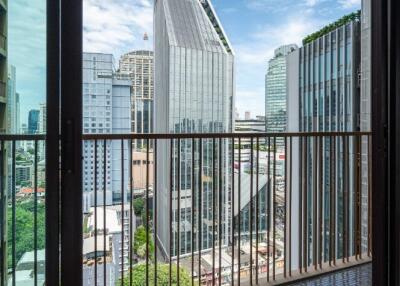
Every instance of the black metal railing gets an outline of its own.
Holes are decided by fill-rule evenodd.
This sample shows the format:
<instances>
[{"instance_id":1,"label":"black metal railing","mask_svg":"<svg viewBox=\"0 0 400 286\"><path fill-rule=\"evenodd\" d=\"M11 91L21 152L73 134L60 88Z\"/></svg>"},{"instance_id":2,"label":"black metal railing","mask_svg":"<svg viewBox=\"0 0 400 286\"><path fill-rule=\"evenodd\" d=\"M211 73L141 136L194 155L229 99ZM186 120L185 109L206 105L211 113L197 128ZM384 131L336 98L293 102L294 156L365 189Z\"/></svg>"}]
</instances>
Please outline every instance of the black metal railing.
<instances>
[{"instance_id":1,"label":"black metal railing","mask_svg":"<svg viewBox=\"0 0 400 286\"><path fill-rule=\"evenodd\" d=\"M371 256L371 184L362 179L371 176L370 161L371 134L367 132L312 132L308 133L246 134L170 134L84 135L84 231L84 285L120 285L139 285L229 285L268 283L275 284L295 280L326 271L332 271L358 263L370 262ZM145 143L141 149L136 149L135 139Z\"/></svg>"},{"instance_id":2,"label":"black metal railing","mask_svg":"<svg viewBox=\"0 0 400 286\"><path fill-rule=\"evenodd\" d=\"M45 281L44 273L45 269L45 188L44 135L0 135L0 229L0 285L17 285L25 283L36 285L44 285Z\"/></svg>"}]
</instances>

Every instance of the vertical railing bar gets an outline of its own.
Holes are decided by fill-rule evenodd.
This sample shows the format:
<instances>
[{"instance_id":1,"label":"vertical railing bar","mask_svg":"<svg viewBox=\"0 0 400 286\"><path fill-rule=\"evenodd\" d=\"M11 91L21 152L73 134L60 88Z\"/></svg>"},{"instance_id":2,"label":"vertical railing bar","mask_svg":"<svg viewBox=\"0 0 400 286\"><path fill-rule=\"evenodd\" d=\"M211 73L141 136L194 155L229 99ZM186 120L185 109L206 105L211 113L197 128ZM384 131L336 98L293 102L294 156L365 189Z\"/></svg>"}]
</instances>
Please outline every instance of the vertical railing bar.
<instances>
[{"instance_id":1,"label":"vertical railing bar","mask_svg":"<svg viewBox=\"0 0 400 286\"><path fill-rule=\"evenodd\" d=\"M106 263L107 265L106 245L107 241L106 236L107 225L106 224L106 178L107 178L106 174L107 168L106 169L107 163L106 158L107 160L106 153L107 150L106 145L107 141L104 138L103 145L103 195L103 238L104 258L103 270L104 274L103 273L104 281L104 285L107 285L107 274L106 272L107 268Z\"/></svg>"},{"instance_id":2,"label":"vertical railing bar","mask_svg":"<svg viewBox=\"0 0 400 286\"><path fill-rule=\"evenodd\" d=\"M212 238L212 285L215 285L215 237L216 227L215 223L216 213L215 214L216 206L216 178L215 180L216 174L216 165L215 161L216 153L216 142L214 137L212 140L212 186L213 184L212 191L212 233L213 231Z\"/></svg>"},{"instance_id":3,"label":"vertical railing bar","mask_svg":"<svg viewBox=\"0 0 400 286\"><path fill-rule=\"evenodd\" d=\"M94 232L94 238L95 250L94 257L95 255L94 274L94 280L96 286L97 284L97 277L98 273L97 264L97 226L98 228L97 221L97 208L98 204L97 197L97 151L97 140L94 140L94 202L94 225L95 223Z\"/></svg>"},{"instance_id":4,"label":"vertical railing bar","mask_svg":"<svg viewBox=\"0 0 400 286\"><path fill-rule=\"evenodd\" d=\"M368 187L368 239L368 256L371 257L372 253L372 200L371 202L372 194L372 176L371 159L372 155L370 151L371 151L371 136L367 136L367 164Z\"/></svg>"},{"instance_id":5,"label":"vertical railing bar","mask_svg":"<svg viewBox=\"0 0 400 286\"><path fill-rule=\"evenodd\" d=\"M317 158L318 160L317 153L317 136L315 136L313 141L313 147L312 145L313 151L312 167L313 185L313 197L312 208L313 220L312 218L313 226L312 234L313 256L313 261L314 269L317 270L317 242L318 244L317 235L317 208L318 210L317 203L317 170Z\"/></svg>"},{"instance_id":6,"label":"vertical railing bar","mask_svg":"<svg viewBox=\"0 0 400 286\"><path fill-rule=\"evenodd\" d=\"M145 219L146 227L146 285L148 286L149 284L149 258L150 254L149 250L149 246L150 234L149 236L150 228L149 205L149 161L150 163L149 153L150 143L149 138L146 138L146 196L145 194L146 202L146 221Z\"/></svg>"},{"instance_id":7,"label":"vertical railing bar","mask_svg":"<svg viewBox=\"0 0 400 286\"><path fill-rule=\"evenodd\" d=\"M272 205L273 211L273 259L273 280L276 280L276 158L277 144L276 139L278 139L274 136L274 147L273 168L273 201Z\"/></svg>"},{"instance_id":8,"label":"vertical railing bar","mask_svg":"<svg viewBox=\"0 0 400 286\"><path fill-rule=\"evenodd\" d=\"M239 163L238 168L238 215L238 285L240 285L241 279L240 271L241 269L241 139L239 136L238 140L239 146L238 159Z\"/></svg>"},{"instance_id":9,"label":"vertical railing bar","mask_svg":"<svg viewBox=\"0 0 400 286\"><path fill-rule=\"evenodd\" d=\"M0 145L1 146L0 161L0 193L1 199L0 212L2 216L4 216L4 212L8 205L4 191L4 186L5 178L4 171L5 153L4 142L2 139ZM4 263L5 259L4 255L8 255L6 251L2 251L0 254L0 267L1 271L5 271ZM4 239L5 237L4 230L6 230L6 226L4 226L0 228L0 244L4 246ZM0 284L2 286L4 286L5 281L5 277L2 277ZM5 274L2 275L5 276Z\"/></svg>"},{"instance_id":10,"label":"vertical railing bar","mask_svg":"<svg viewBox=\"0 0 400 286\"><path fill-rule=\"evenodd\" d=\"M130 226L129 235L129 257L130 257L129 261L130 265L129 278L129 285L132 286L133 280L132 270L133 264L133 233L133 211L134 213L133 206L133 176L132 171L133 173L133 166L132 168L133 162L133 141L131 138L129 141L129 149L130 159L129 166L130 197L129 205L130 209L129 222Z\"/></svg>"},{"instance_id":11,"label":"vertical railing bar","mask_svg":"<svg viewBox=\"0 0 400 286\"><path fill-rule=\"evenodd\" d=\"M350 156L349 151L350 153L349 143L350 139L349 136L345 135L346 151L346 158L345 162L346 166L346 261L349 262L350 248L350 181L349 177L350 167L349 163L350 161Z\"/></svg>"},{"instance_id":12,"label":"vertical railing bar","mask_svg":"<svg viewBox=\"0 0 400 286\"><path fill-rule=\"evenodd\" d=\"M298 204L299 208L298 216L299 232L299 238L298 242L299 256L298 255L299 263L299 271L301 275L303 271L303 259L302 254L304 254L303 244L302 239L303 239L302 232L303 231L302 220L303 210L302 208L303 204L302 202L304 190L303 180L305 172L305 169L303 164L304 160L304 154L303 137L299 137L300 145L299 149L300 151L299 161L299 166L301 166L301 168L299 172L300 176L299 177L299 200Z\"/></svg>"},{"instance_id":13,"label":"vertical railing bar","mask_svg":"<svg viewBox=\"0 0 400 286\"><path fill-rule=\"evenodd\" d=\"M38 142L36 139L34 142L35 146L34 147L35 158L34 173L34 285L37 286L38 282L38 273L37 265L38 261L37 256L38 241L37 232L38 223L37 218L37 214L38 208L37 210L38 188L38 174L37 170L38 166ZM1 165L4 162L0 162Z\"/></svg>"},{"instance_id":14,"label":"vertical railing bar","mask_svg":"<svg viewBox=\"0 0 400 286\"><path fill-rule=\"evenodd\" d=\"M222 183L223 185L222 176L222 170L224 166L222 159L222 138L219 138L219 190L219 199L218 197L219 207L218 206L219 214L218 222L219 230L218 228L219 240L219 244L218 242L219 248L219 261L218 263L219 267L218 280L219 278L218 285L222 285L222 233L222 210L223 206L222 199L223 201L222 193L223 189Z\"/></svg>"},{"instance_id":15,"label":"vertical railing bar","mask_svg":"<svg viewBox=\"0 0 400 286\"><path fill-rule=\"evenodd\" d=\"M288 256L289 276L293 275L292 274L291 272L292 266L292 218L292 178L293 174L292 169L292 158L293 160L292 151L292 135L289 139L289 145L290 143L289 150L290 157L289 164L289 172L290 176L289 185L289 216L288 220L289 232L289 242L288 246L289 246Z\"/></svg>"},{"instance_id":16,"label":"vertical railing bar","mask_svg":"<svg viewBox=\"0 0 400 286\"><path fill-rule=\"evenodd\" d=\"M256 152L256 216L255 214L256 222L256 268L256 286L259 283L258 278L259 265L258 261L259 257L258 254L259 234L259 203L260 205L259 198L259 147L260 149L259 142L259 137L257 137L256 140L257 151Z\"/></svg>"},{"instance_id":17,"label":"vertical railing bar","mask_svg":"<svg viewBox=\"0 0 400 286\"><path fill-rule=\"evenodd\" d=\"M323 178L324 178L323 171L324 171L323 166L323 161L325 156L323 156L323 143L326 139L322 136L323 137L318 137L319 155L319 232L318 230L319 238L319 266L321 270L322 268L322 255L324 246L323 241L324 236L323 225L324 210L323 205L323 197L325 193L324 189Z\"/></svg>"},{"instance_id":18,"label":"vertical railing bar","mask_svg":"<svg viewBox=\"0 0 400 286\"><path fill-rule=\"evenodd\" d=\"M333 186L333 209L332 207L333 213L332 217L333 221L333 225L332 223L333 229L332 233L333 235L333 240L332 244L333 248L333 265L336 266L336 238L337 234L336 219L336 213L337 215L336 208L337 204L336 199L337 199L336 184L336 177L337 173L336 170L337 164L336 157L337 159L336 148L336 143L338 138L334 137L333 138L333 161L332 159L333 167L333 178L332 182Z\"/></svg>"},{"instance_id":19,"label":"vertical railing bar","mask_svg":"<svg viewBox=\"0 0 400 286\"><path fill-rule=\"evenodd\" d=\"M288 245L287 240L287 230L288 232L287 223L288 214L287 216L288 207L287 209L288 204L287 187L287 137L285 137L284 140L284 191L284 216L283 220L284 224L284 229L283 233L284 237L283 239L284 243L284 278L288 277L287 276L287 257L288 259L287 252Z\"/></svg>"},{"instance_id":20,"label":"vertical railing bar","mask_svg":"<svg viewBox=\"0 0 400 286\"><path fill-rule=\"evenodd\" d=\"M346 178L347 173L346 166L347 166L346 161L347 160L346 153L347 153L345 137L344 135L341 136L342 142L342 156L343 160L342 167L342 174L343 178L342 185L342 204L343 208L342 213L343 213L342 238L342 262L345 263L346 259L347 236L346 232L347 228L346 223L347 225L347 215L346 211L347 209L346 205L347 201L346 199L347 193L347 176Z\"/></svg>"},{"instance_id":21,"label":"vertical railing bar","mask_svg":"<svg viewBox=\"0 0 400 286\"><path fill-rule=\"evenodd\" d=\"M198 220L198 224L199 228L198 233L198 246L199 256L198 275L199 285L201 285L201 274L202 276L201 267L201 261L202 241L202 192L203 188L202 185L203 179L202 177L203 169L202 161L203 159L202 140L203 139L199 138L199 168L198 189L198 213L199 211Z\"/></svg>"},{"instance_id":22,"label":"vertical railing bar","mask_svg":"<svg viewBox=\"0 0 400 286\"><path fill-rule=\"evenodd\" d=\"M157 146L158 140L154 139L153 163L153 170L154 174L153 179L154 177L153 186L154 208L153 212L154 226L154 285L157 285L157 241L158 243L157 235L158 231L157 227L158 221L157 222L158 212L158 206L157 202L158 200L157 193L158 195L157 180L157 159L158 161L157 152Z\"/></svg>"},{"instance_id":23,"label":"vertical railing bar","mask_svg":"<svg viewBox=\"0 0 400 286\"><path fill-rule=\"evenodd\" d=\"M180 238L181 234L180 233L181 211L181 203L180 205L181 199L181 140L177 138L177 177L176 181L177 187L177 214L178 219L177 226L177 275L177 285L179 285L180 281L180 273L179 269L180 265Z\"/></svg>"},{"instance_id":24,"label":"vertical railing bar","mask_svg":"<svg viewBox=\"0 0 400 286\"><path fill-rule=\"evenodd\" d=\"M16 284L16 200L15 196L16 186L15 178L16 160L16 143L13 139L12 142L12 285L15 286Z\"/></svg>"},{"instance_id":25,"label":"vertical railing bar","mask_svg":"<svg viewBox=\"0 0 400 286\"><path fill-rule=\"evenodd\" d=\"M234 177L235 171L235 138L232 138L231 151L231 204L231 286L234 286L234 261L235 253L234 249L235 241L235 215L234 217L235 209L235 181Z\"/></svg>"},{"instance_id":26,"label":"vertical railing bar","mask_svg":"<svg viewBox=\"0 0 400 286\"><path fill-rule=\"evenodd\" d=\"M329 169L330 167L329 174L330 172L329 179L329 188L330 192L329 209L329 214L330 212L329 219L329 266L332 266L333 256L333 238L334 234L333 229L333 200L334 190L333 186L334 184L333 175L334 171L333 164L333 142L334 138L330 135L329 142Z\"/></svg>"},{"instance_id":27,"label":"vertical railing bar","mask_svg":"<svg viewBox=\"0 0 400 286\"><path fill-rule=\"evenodd\" d=\"M359 168L360 166L359 161L360 163L359 156L359 147L358 138L357 136L353 136L350 138L354 141L355 147L354 158L353 162L354 166L352 173L354 177L353 190L353 214L354 212L353 219L353 229L352 227L353 239L352 243L353 245L353 254L356 260L358 260L358 248L357 250L358 244L357 242L358 238L358 198L359 176Z\"/></svg>"},{"instance_id":28,"label":"vertical railing bar","mask_svg":"<svg viewBox=\"0 0 400 286\"><path fill-rule=\"evenodd\" d=\"M254 154L254 150L253 152L254 146L254 139L252 136L250 144L251 145L250 160L250 208L249 215L250 215L249 219L250 225L249 229L250 239L250 285L252 285L253 281L253 210L253 176L254 158L253 160Z\"/></svg>"},{"instance_id":29,"label":"vertical railing bar","mask_svg":"<svg viewBox=\"0 0 400 286\"><path fill-rule=\"evenodd\" d=\"M309 271L308 270L309 257L308 236L309 238L308 231L308 178L308 139L306 136L305 140L304 157L304 166L305 166L304 170L305 174L304 178L303 201L303 208L304 212L303 219L303 243L304 259L303 264L305 272Z\"/></svg>"},{"instance_id":30,"label":"vertical railing bar","mask_svg":"<svg viewBox=\"0 0 400 286\"><path fill-rule=\"evenodd\" d=\"M192 163L191 170L192 168L191 181L191 185L192 195L191 200L192 198L192 203L191 228L191 277L192 275L191 280L192 286L194 286L194 235L195 215L195 180L194 175L195 177L195 170L194 172L195 166L195 140L196 139L192 138L192 142L191 144L192 146L191 151L192 149L191 156Z\"/></svg>"},{"instance_id":31,"label":"vertical railing bar","mask_svg":"<svg viewBox=\"0 0 400 286\"><path fill-rule=\"evenodd\" d=\"M122 263L121 282L123 285L124 281L124 262L125 264L124 255L124 247L125 239L124 241L125 236L124 221L124 202L125 204L124 195L125 195L124 190L124 141L125 140L121 139L121 196L122 200L121 205L121 226L122 230L121 235L121 255Z\"/></svg>"},{"instance_id":32,"label":"vertical railing bar","mask_svg":"<svg viewBox=\"0 0 400 286\"><path fill-rule=\"evenodd\" d=\"M170 226L169 241L170 245L169 246L169 275L169 285L172 285L172 266L173 246L173 215L172 211L173 207L173 197L172 199L173 191L173 173L172 175L174 163L173 165L174 156L173 151L174 143L173 139L170 139L170 194L169 201L170 199L169 218Z\"/></svg>"},{"instance_id":33,"label":"vertical railing bar","mask_svg":"<svg viewBox=\"0 0 400 286\"><path fill-rule=\"evenodd\" d=\"M359 157L358 164L358 174L359 178L358 183L358 194L357 198L358 208L358 215L357 213L358 222L357 227L358 225L357 231L358 229L357 236L357 242L359 254L359 258L362 259L362 244L361 240L362 224L361 226L362 220L362 166L362 146L363 136L361 135L362 136L357 136L359 145L358 150L358 159Z\"/></svg>"},{"instance_id":34,"label":"vertical railing bar","mask_svg":"<svg viewBox=\"0 0 400 286\"><path fill-rule=\"evenodd\" d=\"M267 280L269 283L270 277L270 247L271 249L270 242L270 231L272 219L271 218L271 182L270 163L271 143L271 139L272 138L268 137L268 148L267 169L267 175L268 179L267 183L268 188L267 201L267 217L268 221L267 234L267 269L268 267L267 276Z\"/></svg>"}]
</instances>

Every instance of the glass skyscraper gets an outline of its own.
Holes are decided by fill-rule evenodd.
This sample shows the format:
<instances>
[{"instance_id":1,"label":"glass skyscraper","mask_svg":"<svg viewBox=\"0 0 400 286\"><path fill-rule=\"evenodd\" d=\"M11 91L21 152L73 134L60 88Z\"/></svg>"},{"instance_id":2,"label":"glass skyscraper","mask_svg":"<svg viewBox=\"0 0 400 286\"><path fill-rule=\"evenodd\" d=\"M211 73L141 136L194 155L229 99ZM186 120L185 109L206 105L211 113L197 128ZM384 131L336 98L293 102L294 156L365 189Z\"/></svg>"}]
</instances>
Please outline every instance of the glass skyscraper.
<instances>
[{"instance_id":1,"label":"glass skyscraper","mask_svg":"<svg viewBox=\"0 0 400 286\"><path fill-rule=\"evenodd\" d=\"M287 65L286 56L298 48L296 44L282 46L275 50L274 56L270 61L269 59L268 69L265 80L265 104L266 126L266 132L273 133L286 131L286 102L287 98L286 87L286 73Z\"/></svg>"},{"instance_id":2,"label":"glass skyscraper","mask_svg":"<svg viewBox=\"0 0 400 286\"><path fill-rule=\"evenodd\" d=\"M155 6L155 132L160 133L220 133L233 131L234 83L234 54L227 38L211 4L208 0L156 0ZM194 168L195 175L199 173L199 141L193 147L191 141L182 140L178 151L178 142L174 141L172 159L170 157L170 142L158 145L157 182L158 223L157 242L165 256L176 256L178 228L180 232L180 254L189 253L193 247L194 251L212 248L213 239L212 224L213 188L222 190L222 202L214 202L223 212L222 228L223 244L227 244L229 227L228 223L229 209L227 205L229 194L228 178L230 173L228 158L228 143L224 141L219 145L218 139L214 146L212 140L203 140L201 149L202 183L199 189L198 175L192 178L192 151L195 159ZM213 180L212 175L213 147L223 152L216 152L216 169L223 169L223 177L220 181L222 185L217 185L219 180ZM194 245L191 244L192 214L199 201L201 197L201 218L198 217L198 208L195 213L195 230ZM180 178L177 178L178 152L180 152ZM173 234L171 243L169 231L172 226ZM195 206L190 205L194 194ZM173 218L171 223L169 217L170 209ZM181 198L176 200L180 188ZM169 198L173 194L172 206ZM170 253L170 241L172 246L172 252ZM199 238L201 230L201 245ZM222 159L218 160L220 153Z\"/></svg>"},{"instance_id":3,"label":"glass skyscraper","mask_svg":"<svg viewBox=\"0 0 400 286\"><path fill-rule=\"evenodd\" d=\"M299 50L299 132L344 132L359 131L360 101L360 84L359 80L360 64L360 21L356 19L347 23L307 44ZM341 257L344 246L343 242L344 228L353 229L353 208L348 206L348 221L344 221L344 215L342 210L347 207L342 202L349 201L349 206L354 205L355 187L354 176L348 174L355 174L356 164L356 149L359 144L354 138L348 138L346 146L341 138L336 138L334 158L331 158L331 142L328 137L323 139L323 160L324 180L322 187L324 205L323 210L325 214L323 243L324 247L323 254L326 260L329 251L329 225L330 213L331 160L335 160L335 167L333 171L336 175L334 184L335 188L334 194L337 202L334 210L336 223L336 243L337 257ZM309 138L300 143L300 148L304 148L303 156L300 161L307 162L305 168L302 172L303 180L306 176L312 179L312 174L318 170L318 164L314 162L313 157L318 147L317 141ZM319 222L312 221L316 211L313 207L310 199L308 211L308 233L310 237L317 235L313 230L312 225ZM305 188L308 199L312 197L315 186L313 180L308 179ZM353 232L349 232L349 240L354 241ZM350 244L348 252L354 251L352 242ZM309 259L312 260L312 251L309 251ZM344 195L349 199L344 201Z\"/></svg>"},{"instance_id":4,"label":"glass skyscraper","mask_svg":"<svg viewBox=\"0 0 400 286\"><path fill-rule=\"evenodd\" d=\"M153 51L139 50L137 51L133 51L121 56L119 64L119 74L128 76L132 82L131 97L132 109L132 113L131 117L132 121L132 132L137 134L146 133L153 133L154 107L154 94L153 65L154 67ZM139 142L139 147L143 145L143 142Z\"/></svg>"}]
</instances>

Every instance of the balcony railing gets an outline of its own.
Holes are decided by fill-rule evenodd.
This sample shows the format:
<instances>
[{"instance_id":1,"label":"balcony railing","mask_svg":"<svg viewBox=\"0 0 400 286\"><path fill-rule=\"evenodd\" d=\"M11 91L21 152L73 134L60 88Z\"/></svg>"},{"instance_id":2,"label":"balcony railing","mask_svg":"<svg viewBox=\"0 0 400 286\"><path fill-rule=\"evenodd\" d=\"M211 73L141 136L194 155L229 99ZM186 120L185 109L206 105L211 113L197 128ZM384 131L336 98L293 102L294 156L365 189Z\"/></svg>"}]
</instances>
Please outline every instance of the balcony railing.
<instances>
[{"instance_id":1,"label":"balcony railing","mask_svg":"<svg viewBox=\"0 0 400 286\"><path fill-rule=\"evenodd\" d=\"M236 134L154 134L132 135L83 135L83 254L83 285L120 285L121 279L127 286L138 280L140 285L198 284L203 285L276 284L310 278L311 276L369 262L371 258L371 230L370 133L354 132L334 132L330 133ZM7 252L1 251L0 268L8 271L8 285L31 283L44 284L45 194L44 135L0 135L0 159L7 162L4 166L0 165L1 185L2 210L3 224L8 225L1 234L2 246L6 245ZM135 144L135 140L141 140L144 144Z\"/></svg>"},{"instance_id":2,"label":"balcony railing","mask_svg":"<svg viewBox=\"0 0 400 286\"><path fill-rule=\"evenodd\" d=\"M144 285L182 284L221 285L270 283L275 284L297 280L371 261L371 230L370 133L356 132L330 132L325 133L235 134L159 134L125 135L84 135L84 226L83 280L85 285L111 285L123 282L128 286L138 279ZM136 139L144 141L144 145L135 144Z\"/></svg>"}]
</instances>

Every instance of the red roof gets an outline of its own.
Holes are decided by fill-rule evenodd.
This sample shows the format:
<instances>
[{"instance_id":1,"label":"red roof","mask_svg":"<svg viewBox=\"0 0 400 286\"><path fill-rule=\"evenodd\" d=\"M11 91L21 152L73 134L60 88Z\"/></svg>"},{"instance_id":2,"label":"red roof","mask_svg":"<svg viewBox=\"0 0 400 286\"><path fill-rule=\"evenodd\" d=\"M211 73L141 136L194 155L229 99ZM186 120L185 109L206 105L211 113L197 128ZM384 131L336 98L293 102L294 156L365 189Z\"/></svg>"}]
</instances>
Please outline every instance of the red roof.
<instances>
[{"instance_id":1,"label":"red roof","mask_svg":"<svg viewBox=\"0 0 400 286\"><path fill-rule=\"evenodd\" d=\"M19 193L24 194L32 194L34 193L34 189L33 188L23 187L19 192ZM37 188L37 192L40 193L44 193L45 191L45 189L43 188Z\"/></svg>"}]
</instances>

